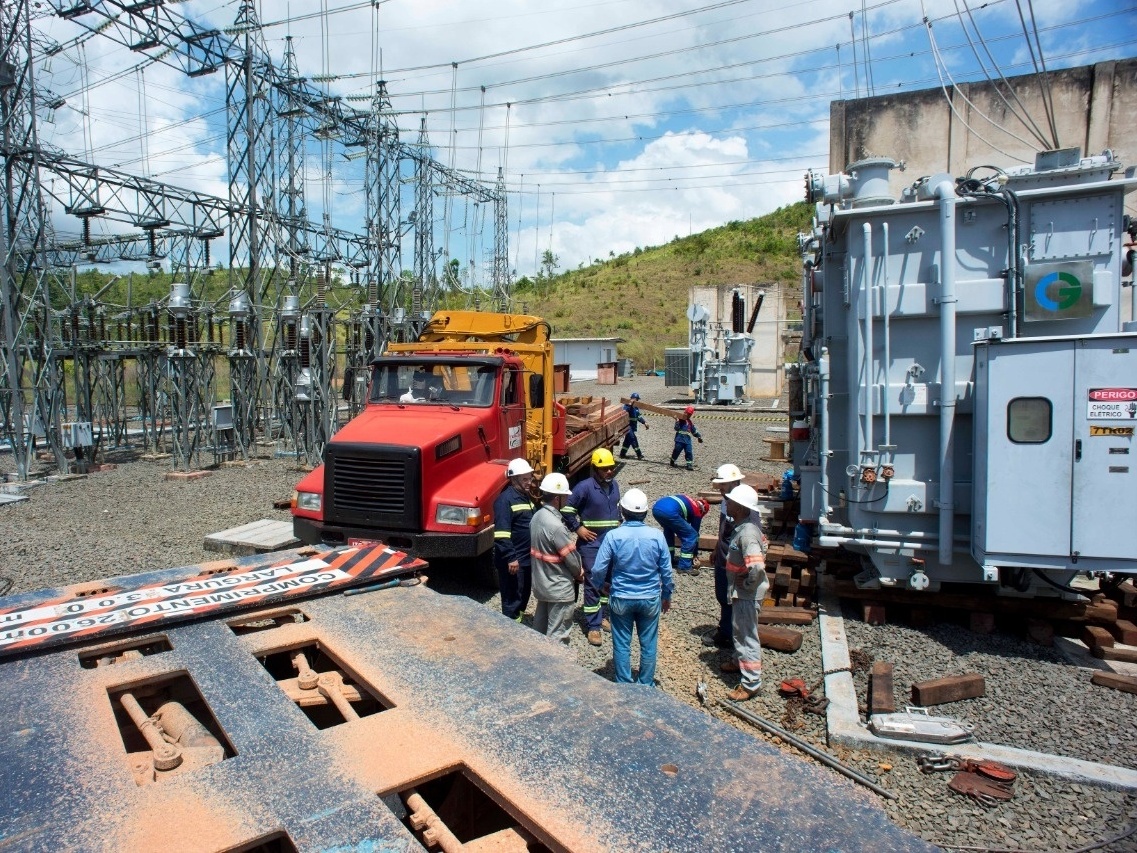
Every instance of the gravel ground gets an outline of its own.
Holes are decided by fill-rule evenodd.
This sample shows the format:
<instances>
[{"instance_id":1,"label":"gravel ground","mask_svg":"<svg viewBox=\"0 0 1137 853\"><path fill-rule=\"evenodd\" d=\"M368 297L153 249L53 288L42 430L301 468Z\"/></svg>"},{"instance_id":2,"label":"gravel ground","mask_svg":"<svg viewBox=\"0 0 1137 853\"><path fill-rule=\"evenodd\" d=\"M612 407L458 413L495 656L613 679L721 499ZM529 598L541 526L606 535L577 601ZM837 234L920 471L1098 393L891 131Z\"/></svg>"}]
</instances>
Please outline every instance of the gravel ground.
<instances>
[{"instance_id":1,"label":"gravel ground","mask_svg":"<svg viewBox=\"0 0 1137 853\"><path fill-rule=\"evenodd\" d=\"M165 482L168 463L139 461L135 452L108 455L119 467L82 478L28 488L26 502L0 506L6 536L0 542L0 573L12 579L14 593L217 558L201 546L206 534L263 518L287 519L287 512L272 509L272 501L287 497L300 474L293 459L258 459L246 468L221 468L199 481ZM900 625L870 627L861 621L859 608L848 607L845 622L850 648L893 663L899 703L913 681L968 671L986 675L987 696L940 707L937 711L974 722L980 739L1137 768L1137 745L1133 736L1137 697L1088 685L1088 675L1053 652L1008 634L978 635L949 622L918 630ZM765 690L746 707L826 750L899 796L881 804L897 824L947 848L1073 851L1137 825L1137 795L1054 779L1031 773L1020 774L1013 801L989 809L947 790L948 774L923 775L911 757L827 745L823 720L780 698L774 688L784 677L801 676L810 686L822 678L819 635L816 629L805 629L803 647L794 655L765 650ZM726 407L695 416L707 442L695 446L696 471L667 467L673 437L667 419L648 415L650 430L639 432L646 460L630 460L617 475L622 487L639 486L653 499L661 495L707 489L716 466L731 460L744 469L780 474L784 466L760 461L766 427L785 425L785 420L750 416ZM718 619L711 571L678 579L672 610L661 623L657 676L661 689L697 708L696 682L707 681L710 698L706 712L761 739L762 733L716 706L736 682L718 672L717 663L727 655L700 642ZM611 399L638 390L646 402L665 403L673 396L658 377L641 377L612 388L574 382L572 394L604 394ZM587 644L581 631L573 631L572 648L582 666L612 679L611 642L595 648ZM499 597L462 579L435 574L430 583L442 593L469 595L496 611ZM1137 836L1094 849L1137 852ZM861 702L865 701L866 671L853 671ZM713 511L702 533L714 533L718 517ZM11 456L0 455L0 474L11 470Z\"/></svg>"}]
</instances>

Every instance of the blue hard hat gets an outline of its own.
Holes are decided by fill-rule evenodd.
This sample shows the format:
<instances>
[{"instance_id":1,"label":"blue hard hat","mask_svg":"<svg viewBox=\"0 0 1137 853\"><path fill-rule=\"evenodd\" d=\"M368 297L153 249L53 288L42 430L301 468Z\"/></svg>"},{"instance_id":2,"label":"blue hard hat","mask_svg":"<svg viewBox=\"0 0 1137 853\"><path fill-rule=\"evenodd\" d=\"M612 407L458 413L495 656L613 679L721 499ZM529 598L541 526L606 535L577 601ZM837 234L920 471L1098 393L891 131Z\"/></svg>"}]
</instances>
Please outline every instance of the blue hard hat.
<instances>
[{"instance_id":1,"label":"blue hard hat","mask_svg":"<svg viewBox=\"0 0 1137 853\"><path fill-rule=\"evenodd\" d=\"M630 399L634 400L638 400L640 399L640 395L638 393L634 392L630 395Z\"/></svg>"}]
</instances>

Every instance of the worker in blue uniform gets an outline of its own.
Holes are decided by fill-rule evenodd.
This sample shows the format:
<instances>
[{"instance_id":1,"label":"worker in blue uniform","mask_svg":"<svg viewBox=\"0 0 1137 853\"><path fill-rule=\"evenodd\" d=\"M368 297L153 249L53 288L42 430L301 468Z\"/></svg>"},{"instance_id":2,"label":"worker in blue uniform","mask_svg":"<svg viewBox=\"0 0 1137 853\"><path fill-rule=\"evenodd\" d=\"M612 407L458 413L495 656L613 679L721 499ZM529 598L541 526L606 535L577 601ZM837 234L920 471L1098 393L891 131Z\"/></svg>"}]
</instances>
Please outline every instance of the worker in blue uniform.
<instances>
[{"instance_id":1,"label":"worker in blue uniform","mask_svg":"<svg viewBox=\"0 0 1137 853\"><path fill-rule=\"evenodd\" d=\"M591 475L577 484L562 511L567 527L576 534L585 577L583 612L586 620L587 640L592 646L602 645L601 630L610 628L607 611L607 594L602 594L601 587L592 583L592 569L605 535L620 524L620 489L615 479L615 459L608 448L599 448L591 455Z\"/></svg>"},{"instance_id":2,"label":"worker in blue uniform","mask_svg":"<svg viewBox=\"0 0 1137 853\"><path fill-rule=\"evenodd\" d=\"M681 452L684 456L687 470L693 470L693 448L692 437L700 443L704 443L702 437L691 419L696 409L692 406L687 406L681 417L677 417L675 424L675 440L670 462L670 467L677 467L676 462Z\"/></svg>"},{"instance_id":3,"label":"worker in blue uniform","mask_svg":"<svg viewBox=\"0 0 1137 853\"><path fill-rule=\"evenodd\" d=\"M681 494L661 497L652 506L652 515L661 527L665 541L671 554L673 566L679 574L698 575L698 568L693 564L698 545L699 529L702 520L709 510L709 503L701 498Z\"/></svg>"},{"instance_id":4,"label":"worker in blue uniform","mask_svg":"<svg viewBox=\"0 0 1137 853\"><path fill-rule=\"evenodd\" d=\"M637 433L638 425L643 425L645 429L650 429L640 410L636 404L640 399L640 395L634 391L629 398L629 402L624 404L623 407L628 416L629 426L625 434L620 452L620 458L626 458L630 449L634 451L638 459L643 459L643 454L639 445Z\"/></svg>"},{"instance_id":5,"label":"worker in blue uniform","mask_svg":"<svg viewBox=\"0 0 1137 853\"><path fill-rule=\"evenodd\" d=\"M706 635L702 638L703 645L724 648L732 648L732 604L729 594L728 579L726 571L726 561L728 549L736 525L734 520L728 514L725 504L725 497L734 487L743 483L744 475L737 465L730 463L725 463L718 468L711 482L723 497L724 502L720 507L720 517L717 546L713 558L713 562L716 599L720 607L720 616L717 630Z\"/></svg>"},{"instance_id":6,"label":"worker in blue uniform","mask_svg":"<svg viewBox=\"0 0 1137 853\"><path fill-rule=\"evenodd\" d=\"M532 585L530 546L530 524L535 507L531 494L534 471L525 458L511 460L506 470L508 484L494 504L494 558L499 584L502 614L520 623L530 598Z\"/></svg>"}]
</instances>

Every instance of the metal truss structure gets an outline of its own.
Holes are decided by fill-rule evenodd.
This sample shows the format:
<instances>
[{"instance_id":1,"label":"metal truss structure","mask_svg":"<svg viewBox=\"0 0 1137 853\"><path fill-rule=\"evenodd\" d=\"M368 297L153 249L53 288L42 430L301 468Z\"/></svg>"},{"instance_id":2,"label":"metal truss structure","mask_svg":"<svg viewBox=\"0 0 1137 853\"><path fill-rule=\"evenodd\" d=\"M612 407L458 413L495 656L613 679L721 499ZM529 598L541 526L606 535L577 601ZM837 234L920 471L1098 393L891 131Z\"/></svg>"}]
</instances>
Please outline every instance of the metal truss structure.
<instances>
[{"instance_id":1,"label":"metal truss structure","mask_svg":"<svg viewBox=\"0 0 1137 853\"><path fill-rule=\"evenodd\" d=\"M0 5L0 153L4 163L0 262L0 441L14 453L14 477L30 476L41 438L63 472L87 463L102 447L134 445L171 456L173 468L189 471L206 460L247 459L262 442L307 464L317 464L343 416L362 408L369 362L392 340L411 339L437 306L439 294L433 198L459 196L494 209L493 303L505 307L509 299L506 193L503 172L492 187L440 163L431 155L425 118L415 144L402 142L384 81L377 82L368 111L350 108L300 75L290 37L280 66L272 62L251 0L241 0L233 27L223 31L189 20L157 0L52 0L47 4L15 0ZM93 36L107 37L152 63L161 63L193 78L220 72L224 75L228 195L220 198L93 162L39 143L36 111L62 101L36 84L36 58L51 50L38 43L33 18L50 13L70 20ZM356 231L310 220L304 190L306 145L315 139L364 158L364 221ZM175 273L169 296L144 304L111 305L99 294L76 297L75 265L137 261ZM227 241L227 295L215 303L204 298L219 241ZM82 238L56 241L50 217L53 206L81 220ZM336 306L327 291L338 270L364 294ZM413 187L413 211L403 220L402 187ZM119 233L92 238L92 222L104 223ZM89 443L67 420L91 424ZM218 373L227 374L228 389L218 390ZM405 244L414 256L404 264Z\"/></svg>"}]
</instances>

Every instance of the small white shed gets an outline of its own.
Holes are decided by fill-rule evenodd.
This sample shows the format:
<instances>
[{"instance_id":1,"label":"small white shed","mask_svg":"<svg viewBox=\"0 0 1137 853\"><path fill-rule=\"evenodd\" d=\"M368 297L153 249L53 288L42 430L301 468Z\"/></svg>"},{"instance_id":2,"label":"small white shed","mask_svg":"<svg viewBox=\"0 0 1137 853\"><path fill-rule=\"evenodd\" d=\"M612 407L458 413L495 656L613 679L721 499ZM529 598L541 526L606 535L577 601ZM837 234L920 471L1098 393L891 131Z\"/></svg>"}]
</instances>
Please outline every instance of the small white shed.
<instances>
[{"instance_id":1,"label":"small white shed","mask_svg":"<svg viewBox=\"0 0 1137 853\"><path fill-rule=\"evenodd\" d=\"M604 338L551 338L554 349L554 364L568 364L570 368L570 380L596 380L598 375L597 364L617 361L617 344L626 340L618 337L606 337Z\"/></svg>"}]
</instances>

